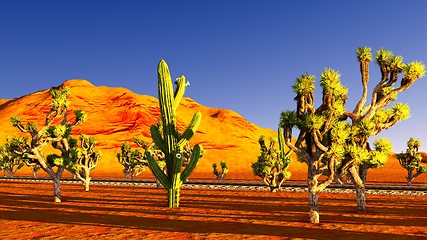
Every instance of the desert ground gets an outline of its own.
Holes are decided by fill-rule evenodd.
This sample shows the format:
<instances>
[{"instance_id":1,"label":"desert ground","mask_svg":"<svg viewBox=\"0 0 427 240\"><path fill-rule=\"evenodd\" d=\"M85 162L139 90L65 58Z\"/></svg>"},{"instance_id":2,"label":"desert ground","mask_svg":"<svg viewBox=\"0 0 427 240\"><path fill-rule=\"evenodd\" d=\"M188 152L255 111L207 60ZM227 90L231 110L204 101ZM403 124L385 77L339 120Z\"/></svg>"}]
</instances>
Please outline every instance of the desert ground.
<instances>
[{"instance_id":1,"label":"desert ground","mask_svg":"<svg viewBox=\"0 0 427 240\"><path fill-rule=\"evenodd\" d=\"M160 188L140 187L119 187L92 185L90 192L84 192L81 185L62 184L63 203L53 203L52 183L0 181L0 239L328 239L427 239L427 197L372 195L367 196L368 210L367 214L358 214L355 209L356 205L354 194L321 193L319 198L321 223L316 225L307 222L307 193L232 190L182 189L181 194L181 206L177 209L166 208L166 191Z\"/></svg>"}]
</instances>

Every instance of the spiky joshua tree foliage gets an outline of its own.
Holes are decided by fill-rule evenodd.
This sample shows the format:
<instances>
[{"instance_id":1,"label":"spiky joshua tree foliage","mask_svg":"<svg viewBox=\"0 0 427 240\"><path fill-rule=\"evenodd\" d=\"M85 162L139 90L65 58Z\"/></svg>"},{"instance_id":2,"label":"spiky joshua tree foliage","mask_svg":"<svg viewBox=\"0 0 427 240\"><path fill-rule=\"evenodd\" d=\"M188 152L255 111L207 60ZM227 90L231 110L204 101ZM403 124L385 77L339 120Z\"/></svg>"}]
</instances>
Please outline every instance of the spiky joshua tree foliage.
<instances>
[{"instance_id":1,"label":"spiky joshua tree foliage","mask_svg":"<svg viewBox=\"0 0 427 240\"><path fill-rule=\"evenodd\" d=\"M201 112L196 112L186 130L181 134L179 134L176 125L176 111L183 96L185 88L188 84L184 76L179 77L176 81L177 86L174 93L170 72L165 61L161 60L158 66L158 83L159 101L163 130L163 134L160 133L159 129L156 125L151 126L150 130L153 140L156 145L165 155L166 173L160 168L153 157L154 153L149 150L145 152L151 170L156 177L168 192L168 206L171 208L179 207L180 193L181 184L186 181L190 174L195 168L200 157L200 152L201 148L198 144L194 146L189 163L181 173L183 157L183 148L195 133L200 122L201 116Z\"/></svg>"},{"instance_id":2,"label":"spiky joshua tree foliage","mask_svg":"<svg viewBox=\"0 0 427 240\"><path fill-rule=\"evenodd\" d=\"M83 182L84 188L85 191L89 191L90 182L91 180L90 173L97 165L101 156L100 152L94 150L96 144L96 140L83 134L79 135L79 143L73 139L74 140L69 140L71 149L70 154L71 163L67 166L67 170L73 173L79 179Z\"/></svg>"},{"instance_id":3,"label":"spiky joshua tree foliage","mask_svg":"<svg viewBox=\"0 0 427 240\"><path fill-rule=\"evenodd\" d=\"M220 161L221 171L218 171L218 167L216 163L213 163L212 168L213 166L213 173L216 177L218 182L221 182L222 180L227 174L229 170L225 161Z\"/></svg>"},{"instance_id":4,"label":"spiky joshua tree foliage","mask_svg":"<svg viewBox=\"0 0 427 240\"><path fill-rule=\"evenodd\" d=\"M279 147L278 151L275 147L276 140L274 138L270 138L270 143L267 148L265 141L265 136L261 136L259 139L259 142L261 154L256 162L251 165L254 175L259 176L263 181L270 189L271 192L275 192L281 188L282 183L286 180L290 178L291 174L287 169L290 166L291 160L290 156L291 150L285 151L285 145L284 141L283 130L279 128L278 131Z\"/></svg>"},{"instance_id":5,"label":"spiky joshua tree foliage","mask_svg":"<svg viewBox=\"0 0 427 240\"><path fill-rule=\"evenodd\" d=\"M61 202L60 180L65 169L70 162L69 156L71 148L70 149L69 139L71 132L71 128L83 122L87 119L87 115L81 110L74 111L75 119L73 122L68 122L68 114L69 100L68 102L69 90L68 86L59 88L52 88L49 92L52 98L51 110L47 114L45 121L42 127L38 128L36 124L31 122L24 124L19 117L12 117L11 121L14 127L16 127L22 132L30 135L30 139L20 137L11 139L13 140L10 142L13 153L19 156L29 165L37 164L52 178L54 185L54 202ZM45 156L43 149L46 145L50 145L61 153L52 155Z\"/></svg>"},{"instance_id":6,"label":"spiky joshua tree foliage","mask_svg":"<svg viewBox=\"0 0 427 240\"><path fill-rule=\"evenodd\" d=\"M401 166L407 170L407 175L406 177L408 186L411 186L414 179L420 175L424 173L427 173L427 166L425 166L421 164L422 160L422 156L418 152L419 148L421 145L421 141L418 140L414 138L410 138L408 142L407 143L407 149L405 153L402 153L396 154L396 157L399 162Z\"/></svg>"}]
</instances>

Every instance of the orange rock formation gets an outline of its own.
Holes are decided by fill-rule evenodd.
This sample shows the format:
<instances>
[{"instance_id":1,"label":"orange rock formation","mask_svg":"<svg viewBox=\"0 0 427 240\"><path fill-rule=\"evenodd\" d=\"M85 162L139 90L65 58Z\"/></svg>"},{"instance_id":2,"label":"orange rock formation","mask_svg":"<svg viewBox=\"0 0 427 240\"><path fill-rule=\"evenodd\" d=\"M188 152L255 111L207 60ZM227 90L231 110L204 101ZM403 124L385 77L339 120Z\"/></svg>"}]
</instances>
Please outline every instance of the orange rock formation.
<instances>
[{"instance_id":1,"label":"orange rock formation","mask_svg":"<svg viewBox=\"0 0 427 240\"><path fill-rule=\"evenodd\" d=\"M88 115L88 121L74 128L72 133L76 136L83 133L95 138L98 143L96 148L102 152L102 158L94 172L106 176L112 175L117 176L122 174L122 166L117 162L116 153L120 152L120 147L123 142L133 142L133 137L139 137L151 143L149 128L159 119L160 115L157 98L151 96L139 95L125 88L114 88L103 86L95 86L85 80L68 80L61 85L70 87L71 91L69 108L70 112L69 116L73 116L72 111L82 108ZM212 169L212 163L225 160L233 173L244 172L251 174L251 162L256 161L259 151L258 139L260 135L271 136L276 136L276 132L269 129L261 128L254 124L249 122L237 113L229 110L217 108L209 108L201 105L189 98L184 98L178 110L178 117L177 121L179 130L183 131L190 121L193 114L199 110L202 114L202 120L197 132L189 144L193 145L197 143L202 145L206 152L196 168L195 173L210 173ZM24 122L32 121L42 125L46 114L50 109L51 99L47 89L5 102L0 106L0 126L2 130L0 134L0 143L4 142L7 136L25 136L12 126L9 119L13 116L21 116ZM134 143L132 147L138 147Z\"/></svg>"}]
</instances>

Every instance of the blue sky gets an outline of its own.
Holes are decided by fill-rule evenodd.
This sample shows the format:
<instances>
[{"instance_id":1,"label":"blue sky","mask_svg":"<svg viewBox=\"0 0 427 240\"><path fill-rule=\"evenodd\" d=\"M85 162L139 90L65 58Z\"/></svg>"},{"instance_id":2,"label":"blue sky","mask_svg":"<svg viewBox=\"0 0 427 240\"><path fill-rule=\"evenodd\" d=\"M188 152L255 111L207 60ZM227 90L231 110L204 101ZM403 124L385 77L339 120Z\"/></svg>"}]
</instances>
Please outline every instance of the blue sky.
<instances>
[{"instance_id":1,"label":"blue sky","mask_svg":"<svg viewBox=\"0 0 427 240\"><path fill-rule=\"evenodd\" d=\"M374 53L381 47L403 56L405 62L420 60L427 64L427 1L398 1L394 0L374 1L254 1L247 0L183 1L111 1L105 0L75 1L12 1L2 0L0 4L0 98L13 98L58 85L67 79L80 78L89 80L92 84L127 88L137 93L157 96L156 67L160 59L165 59L168 63L174 78L184 74L191 83L185 94L205 106L232 109L259 126L276 129L281 111L295 109L294 94L291 87L298 76L307 72L318 77L326 66L340 71L342 83L349 88L348 108L353 109L361 94L360 72L355 53L357 47L366 46L371 47ZM412 88L398 96L398 101L410 104L412 117L383 132L380 136L390 138L396 152L404 151L409 137L416 137L426 145L421 147L421 151L427 151L427 129L425 121L427 117L427 106L424 99L427 88L427 79L423 78L416 82ZM371 63L371 90L379 78L379 71L376 64ZM321 92L316 92L318 104Z\"/></svg>"}]
</instances>

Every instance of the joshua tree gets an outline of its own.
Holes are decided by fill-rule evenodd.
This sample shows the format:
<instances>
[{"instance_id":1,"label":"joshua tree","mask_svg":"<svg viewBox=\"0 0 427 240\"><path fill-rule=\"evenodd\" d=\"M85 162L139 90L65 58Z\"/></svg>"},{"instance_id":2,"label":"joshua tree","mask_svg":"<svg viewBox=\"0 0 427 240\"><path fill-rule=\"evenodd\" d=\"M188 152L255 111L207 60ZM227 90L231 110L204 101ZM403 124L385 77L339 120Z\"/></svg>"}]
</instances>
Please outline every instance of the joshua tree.
<instances>
[{"instance_id":1,"label":"joshua tree","mask_svg":"<svg viewBox=\"0 0 427 240\"><path fill-rule=\"evenodd\" d=\"M398 93L407 89L418 79L425 75L425 67L421 62L403 63L402 57L395 56L389 51L381 49L377 53L376 59L381 71L381 79L372 92L371 102L366 105L368 90L367 86L369 81L369 63L371 59L371 50L367 48L358 48L357 52L362 78L363 90L362 97L352 112L346 111L344 106L347 96L347 89L341 86L338 73L327 69L322 75L323 101L322 105L317 109L313 108L314 96L314 76L307 75L297 79L294 89L297 94L297 112L282 112L281 123L285 131L286 144L305 162L309 165L309 196L311 185L311 178L322 172L328 176L327 180L320 185L320 189L329 183L331 177L336 178L347 171L351 173L352 180L356 186L358 212L365 212L366 207L365 192L366 175L368 168L382 167L391 151L391 144L386 140L382 140L375 143L375 151L371 150L368 142L369 137L377 135L384 129L388 128L409 116L409 107L404 104L395 103L392 108L384 109L396 99ZM292 129L295 125L299 128L300 134L295 144L291 143ZM395 87L400 73L404 73L399 86ZM311 203L309 198L309 206L317 207ZM311 196L317 196L314 190ZM349 117L351 124L346 121ZM330 151L335 152L332 156Z\"/></svg>"},{"instance_id":2,"label":"joshua tree","mask_svg":"<svg viewBox=\"0 0 427 240\"><path fill-rule=\"evenodd\" d=\"M74 111L75 119L73 123L68 123L68 112L69 100L68 102L69 90L68 86L59 88L52 88L49 92L52 98L52 105L51 109L47 115L43 126L39 130L35 123L28 123L24 125L19 117L12 117L11 120L13 126L18 128L21 132L29 134L31 138L29 144L26 138L16 138L12 139L11 144L14 153L20 156L28 165L39 164L42 169L52 178L54 185L54 202L61 202L60 180L65 169L69 161L69 151L70 153L69 137L71 133L71 128L83 122L87 119L87 115L81 110ZM44 156L43 147L49 145L60 151L60 155L54 154ZM58 125L54 123L59 121Z\"/></svg>"},{"instance_id":3,"label":"joshua tree","mask_svg":"<svg viewBox=\"0 0 427 240\"><path fill-rule=\"evenodd\" d=\"M148 166L148 163L144 155L140 150L136 149L137 150L132 150L129 143L127 142L126 142L122 144L121 149L121 153L117 153L118 162L122 165L124 166L124 167L123 171L125 175L125 179L129 179L134 180L136 176L137 176L143 171L144 171L146 166Z\"/></svg>"},{"instance_id":4,"label":"joshua tree","mask_svg":"<svg viewBox=\"0 0 427 240\"><path fill-rule=\"evenodd\" d=\"M422 156L418 152L419 147L421 146L421 142L418 140L414 138L410 138L408 142L407 143L407 147L408 147L405 153L396 154L396 157L402 167L406 169L408 174L406 177L408 186L411 186L414 179L420 175L424 173L427 173L427 167L422 165L421 164L422 160Z\"/></svg>"},{"instance_id":5,"label":"joshua tree","mask_svg":"<svg viewBox=\"0 0 427 240\"><path fill-rule=\"evenodd\" d=\"M220 164L221 168L221 172L219 172L217 168L217 164L215 163L213 163L213 172L216 177L218 182L221 182L224 177L225 177L228 172L229 169L228 168L225 161L221 161Z\"/></svg>"},{"instance_id":6,"label":"joshua tree","mask_svg":"<svg viewBox=\"0 0 427 240\"><path fill-rule=\"evenodd\" d=\"M196 144L192 150L191 157L188 164L181 173L183 159L184 147L186 144L195 133L200 122L201 116L201 112L196 112L193 116L192 120L183 134L179 134L176 125L176 112L185 90L185 86L189 85L184 76L179 77L176 82L177 86L174 93L171 78L168 67L165 61L161 60L158 66L158 82L159 102L163 129L162 134L157 126L153 125L150 129L151 135L156 146L164 153L166 166L166 174L158 165L153 157L154 153L148 149L145 153L149 163L149 167L155 176L168 192L168 206L171 208L179 207L180 193L181 184L182 185L196 166L200 156L201 147Z\"/></svg>"},{"instance_id":7,"label":"joshua tree","mask_svg":"<svg viewBox=\"0 0 427 240\"><path fill-rule=\"evenodd\" d=\"M406 90L418 79L425 75L425 66L420 62L403 63L403 58L400 56L394 56L392 52L387 50L381 49L376 52L376 61L380 68L381 77L371 93L371 101L367 104L369 73L369 64L372 58L371 48L363 47L356 50L357 58L360 65L361 79L363 90L361 98L352 112L346 112L343 121L348 117L351 121L351 136L347 144L347 148L352 149L343 162L343 169L349 171L356 188L358 212L366 212L365 186L367 173L368 169L383 167L388 158L387 156L392 153L391 144L384 140L374 143L377 152L372 152L371 148L368 141L369 137L377 135L384 129L391 127L400 121L409 117L409 105L395 102L391 108L386 108L396 100L398 93ZM398 82L400 73L403 75ZM354 157L357 155L361 157Z\"/></svg>"},{"instance_id":8,"label":"joshua tree","mask_svg":"<svg viewBox=\"0 0 427 240\"><path fill-rule=\"evenodd\" d=\"M321 80L320 84L323 89L323 103L317 108L314 107L315 76L306 74L298 78L293 88L297 95L295 98L297 105L296 112L290 111L282 112L280 121L280 125L284 131L284 141L291 150L297 154L299 160L307 164L308 168L307 180L308 186L309 220L312 223L319 223L318 194L324 189L334 180L337 166L340 164L345 154L345 150L344 145L350 133L350 125L344 121L340 121L339 117L345 113L344 105L347 98L347 88L343 87L340 82L340 74L332 69L325 69L321 76ZM292 130L295 126L299 129L299 134L295 143L292 143ZM323 174L327 178L320 182L319 178Z\"/></svg>"},{"instance_id":9,"label":"joshua tree","mask_svg":"<svg viewBox=\"0 0 427 240\"><path fill-rule=\"evenodd\" d=\"M286 180L290 178L291 174L287 169L290 165L291 161L290 156L291 151L290 150L285 153L285 145L284 141L283 130L279 128L278 132L279 142L279 151L275 147L276 140L274 138L270 138L270 143L268 149L265 143L265 137L263 136L259 137L259 142L261 154L258 158L257 162L252 163L252 167L254 175L258 176L263 179L263 182L269 187L271 192L275 192L281 188L282 183Z\"/></svg>"},{"instance_id":10,"label":"joshua tree","mask_svg":"<svg viewBox=\"0 0 427 240\"><path fill-rule=\"evenodd\" d=\"M4 146L0 146L0 168L3 169L4 173L4 177L8 177L7 176L8 173L10 177L13 177L15 173L25 165L21 158L12 152L11 153L10 144L7 142Z\"/></svg>"},{"instance_id":11,"label":"joshua tree","mask_svg":"<svg viewBox=\"0 0 427 240\"><path fill-rule=\"evenodd\" d=\"M89 187L91 178L90 175L90 171L94 169L98 163L101 156L100 152L95 152L94 148L96 144L96 140L94 138L90 138L83 134L79 138L81 144L77 145L77 141L69 141L71 149L70 154L71 163L67 166L67 170L73 173L79 179L83 182L84 188L85 191L89 191Z\"/></svg>"}]
</instances>

